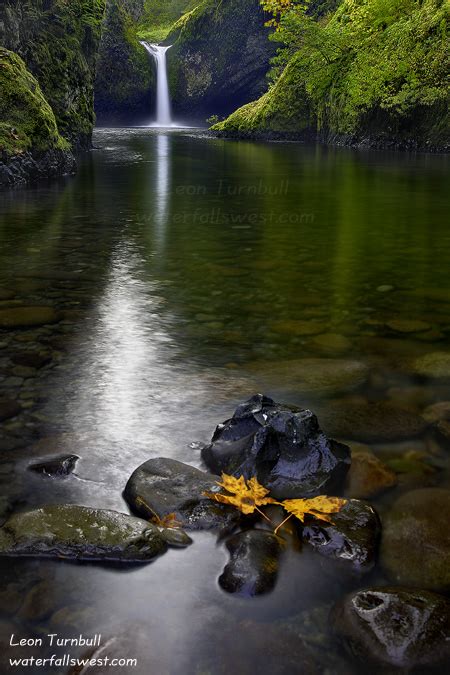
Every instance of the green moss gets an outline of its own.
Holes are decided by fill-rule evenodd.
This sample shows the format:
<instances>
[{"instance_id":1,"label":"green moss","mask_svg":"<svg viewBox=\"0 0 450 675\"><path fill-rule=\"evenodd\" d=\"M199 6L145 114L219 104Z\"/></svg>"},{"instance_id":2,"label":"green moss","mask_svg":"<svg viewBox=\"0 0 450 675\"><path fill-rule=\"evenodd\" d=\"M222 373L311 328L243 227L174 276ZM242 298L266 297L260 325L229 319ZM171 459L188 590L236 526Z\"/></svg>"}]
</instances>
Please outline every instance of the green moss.
<instances>
[{"instance_id":1,"label":"green moss","mask_svg":"<svg viewBox=\"0 0 450 675\"><path fill-rule=\"evenodd\" d=\"M94 121L93 100L93 88L95 65L105 4L105 0L23 0L4 0L0 9L0 42L9 49L18 53L23 59L28 69L38 80L44 95L54 111L60 133L76 146L89 146Z\"/></svg>"},{"instance_id":2,"label":"green moss","mask_svg":"<svg viewBox=\"0 0 450 675\"><path fill-rule=\"evenodd\" d=\"M0 151L8 156L19 154L29 150L38 151L45 151L53 149L68 150L69 144L60 136L53 111L45 98L37 81L26 68L25 64L20 57L4 48L0 48Z\"/></svg>"},{"instance_id":3,"label":"green moss","mask_svg":"<svg viewBox=\"0 0 450 675\"><path fill-rule=\"evenodd\" d=\"M201 0L144 0L142 15L140 18L137 34L140 38L155 43L159 43L164 41L172 30L174 23L178 21L181 16L201 3Z\"/></svg>"},{"instance_id":4,"label":"green moss","mask_svg":"<svg viewBox=\"0 0 450 675\"><path fill-rule=\"evenodd\" d=\"M174 109L181 114L191 117L206 117L212 114L228 114L231 110L261 94L266 89L266 76L271 58L275 52L275 47L269 40L270 31L264 24L268 16L263 13L258 0L204 0L175 23L167 39L173 46L168 53L169 77Z\"/></svg>"},{"instance_id":5,"label":"green moss","mask_svg":"<svg viewBox=\"0 0 450 675\"><path fill-rule=\"evenodd\" d=\"M448 10L443 0L344 0L329 20L317 22L299 11L286 16L277 37L287 45L277 58L278 68L287 61L288 65L265 96L251 106L235 113L227 120L213 128L223 133L239 131L251 133L269 131L300 133L309 127L326 136L343 135L358 138L367 135L430 144L445 144L448 140L448 40L447 36Z\"/></svg>"},{"instance_id":6,"label":"green moss","mask_svg":"<svg viewBox=\"0 0 450 675\"><path fill-rule=\"evenodd\" d=\"M139 113L148 112L151 104L151 91L155 83L154 68L148 54L140 42L137 33L138 26L136 16L139 17L139 7L124 4L123 0L109 0L105 16L97 66L97 75L95 87L95 104L96 110L99 115Z\"/></svg>"}]
</instances>

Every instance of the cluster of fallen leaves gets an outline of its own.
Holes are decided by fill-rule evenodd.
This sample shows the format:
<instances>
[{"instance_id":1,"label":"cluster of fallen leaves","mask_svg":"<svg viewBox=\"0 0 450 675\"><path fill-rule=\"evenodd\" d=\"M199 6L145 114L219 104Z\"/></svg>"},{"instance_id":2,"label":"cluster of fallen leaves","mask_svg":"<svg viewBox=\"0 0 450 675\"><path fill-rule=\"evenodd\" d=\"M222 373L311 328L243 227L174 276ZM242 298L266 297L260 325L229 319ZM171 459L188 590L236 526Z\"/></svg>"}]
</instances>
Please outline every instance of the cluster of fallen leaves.
<instances>
[{"instance_id":1,"label":"cluster of fallen leaves","mask_svg":"<svg viewBox=\"0 0 450 675\"><path fill-rule=\"evenodd\" d=\"M274 499L269 496L270 491L260 484L255 477L246 480L243 476L237 478L223 473L221 479L217 484L226 492L203 492L204 496L223 504L234 506L247 515L258 511L265 519L270 520L267 516L259 507L271 504L281 506L290 514L275 528L275 533L293 516L297 518L304 524L305 517L309 515L326 522L332 522L331 515L340 511L347 502L345 498L331 497L323 495L308 499L287 499L281 502Z\"/></svg>"}]
</instances>

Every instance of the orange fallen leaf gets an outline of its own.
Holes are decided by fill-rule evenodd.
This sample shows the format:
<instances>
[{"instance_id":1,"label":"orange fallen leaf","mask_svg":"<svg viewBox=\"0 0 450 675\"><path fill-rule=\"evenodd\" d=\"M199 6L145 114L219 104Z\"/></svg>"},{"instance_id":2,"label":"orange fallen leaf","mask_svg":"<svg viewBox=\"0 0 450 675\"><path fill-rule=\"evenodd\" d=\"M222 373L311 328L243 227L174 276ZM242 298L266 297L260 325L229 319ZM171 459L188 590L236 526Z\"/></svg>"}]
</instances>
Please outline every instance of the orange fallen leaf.
<instances>
[{"instance_id":1,"label":"orange fallen leaf","mask_svg":"<svg viewBox=\"0 0 450 675\"><path fill-rule=\"evenodd\" d=\"M158 527L169 528L181 528L182 524L181 522L177 520L177 517L175 513L170 513L162 517L159 516L147 503L142 497L138 496L136 499L136 504L143 506L151 515L149 521L153 524Z\"/></svg>"},{"instance_id":2,"label":"orange fallen leaf","mask_svg":"<svg viewBox=\"0 0 450 675\"><path fill-rule=\"evenodd\" d=\"M221 482L216 483L230 494L224 494L221 492L204 492L203 495L220 503L234 506L246 515L251 514L256 510L268 520L267 516L257 507L269 504L277 504L277 501L267 496L270 491L260 484L255 477L246 480L243 476L238 478L222 473Z\"/></svg>"},{"instance_id":3,"label":"orange fallen leaf","mask_svg":"<svg viewBox=\"0 0 450 675\"><path fill-rule=\"evenodd\" d=\"M305 522L305 517L309 515L326 522L332 522L331 514L338 513L346 504L348 500L341 498L322 495L308 499L288 499L283 501L282 505L289 515L276 529L275 532L293 516L297 518L303 523Z\"/></svg>"}]
</instances>

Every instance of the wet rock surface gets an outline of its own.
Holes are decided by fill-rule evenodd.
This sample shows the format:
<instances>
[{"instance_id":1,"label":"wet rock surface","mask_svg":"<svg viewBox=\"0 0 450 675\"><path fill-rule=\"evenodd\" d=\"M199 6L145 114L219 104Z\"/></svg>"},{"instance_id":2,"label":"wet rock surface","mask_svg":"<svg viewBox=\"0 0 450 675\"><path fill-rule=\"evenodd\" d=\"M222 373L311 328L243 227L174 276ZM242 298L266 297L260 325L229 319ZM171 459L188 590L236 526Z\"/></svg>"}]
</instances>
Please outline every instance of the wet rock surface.
<instances>
[{"instance_id":1,"label":"wet rock surface","mask_svg":"<svg viewBox=\"0 0 450 675\"><path fill-rule=\"evenodd\" d=\"M316 552L339 563L342 568L357 573L365 573L371 570L375 565L380 533L380 523L378 515L370 505L358 500L349 500L339 513L333 514L332 523L317 521L309 523L303 528L302 535L304 541L314 548Z\"/></svg>"},{"instance_id":2,"label":"wet rock surface","mask_svg":"<svg viewBox=\"0 0 450 675\"><path fill-rule=\"evenodd\" d=\"M317 418L311 411L277 404L270 398L258 394L239 406L236 410L233 417L217 427L210 444L202 450L202 456L207 466L216 473L225 473L248 478L256 476L259 482L271 491L271 496L279 499L305 497L340 489L350 465L350 452L347 446L328 439L320 430Z\"/></svg>"},{"instance_id":3,"label":"wet rock surface","mask_svg":"<svg viewBox=\"0 0 450 675\"><path fill-rule=\"evenodd\" d=\"M53 505L13 515L9 518L0 530L0 556L20 556L51 557L92 561L114 561L127 563L138 562L146 562L165 552L167 546L156 527L140 519L118 512L73 505Z\"/></svg>"},{"instance_id":4,"label":"wet rock surface","mask_svg":"<svg viewBox=\"0 0 450 675\"><path fill-rule=\"evenodd\" d=\"M349 595L334 608L331 619L334 631L343 642L353 657L362 663L377 666L392 666L399 668L424 668L448 665L450 658L450 603L447 598L427 591L382 587L363 590Z\"/></svg>"},{"instance_id":5,"label":"wet rock surface","mask_svg":"<svg viewBox=\"0 0 450 675\"><path fill-rule=\"evenodd\" d=\"M415 360L412 365L412 369L415 374L428 378L450 380L450 352L438 351L440 352L431 352Z\"/></svg>"},{"instance_id":6,"label":"wet rock surface","mask_svg":"<svg viewBox=\"0 0 450 675\"><path fill-rule=\"evenodd\" d=\"M229 593L250 597L266 593L273 589L277 580L279 560L285 547L284 540L270 532L255 529L235 534L227 540L226 545L231 557L219 579L220 586Z\"/></svg>"},{"instance_id":7,"label":"wet rock surface","mask_svg":"<svg viewBox=\"0 0 450 675\"><path fill-rule=\"evenodd\" d=\"M206 491L218 491L217 476L207 473L179 461L168 458L156 458L147 461L135 470L125 487L124 496L133 511L144 518L150 519L156 515L160 518L174 514L182 527L189 529L206 529L223 528L233 524L239 519L239 513L233 508L212 501L202 494Z\"/></svg>"},{"instance_id":8,"label":"wet rock surface","mask_svg":"<svg viewBox=\"0 0 450 675\"><path fill-rule=\"evenodd\" d=\"M42 462L32 464L27 468L32 471L54 477L67 477L75 470L79 457L76 455L65 455L59 457L51 458Z\"/></svg>"},{"instance_id":9,"label":"wet rock surface","mask_svg":"<svg viewBox=\"0 0 450 675\"><path fill-rule=\"evenodd\" d=\"M383 526L381 548L381 564L389 579L403 585L416 586L433 590L450 591L450 531L448 525L448 515L450 511L450 490L435 488L426 488L411 491L405 494L396 501L391 509L383 519Z\"/></svg>"}]
</instances>

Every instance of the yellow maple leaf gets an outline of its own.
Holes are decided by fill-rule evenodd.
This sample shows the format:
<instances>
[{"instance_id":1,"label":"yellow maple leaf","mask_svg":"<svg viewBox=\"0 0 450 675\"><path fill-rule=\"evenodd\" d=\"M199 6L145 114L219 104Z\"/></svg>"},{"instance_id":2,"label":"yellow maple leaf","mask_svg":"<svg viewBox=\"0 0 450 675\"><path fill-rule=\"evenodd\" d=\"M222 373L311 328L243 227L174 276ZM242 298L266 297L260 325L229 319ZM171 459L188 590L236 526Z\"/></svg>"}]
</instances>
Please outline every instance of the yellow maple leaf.
<instances>
[{"instance_id":1,"label":"yellow maple leaf","mask_svg":"<svg viewBox=\"0 0 450 675\"><path fill-rule=\"evenodd\" d=\"M260 511L259 506L270 504L277 504L276 500L268 497L269 491L257 481L258 480L254 477L247 480L242 476L238 478L222 473L221 482L216 483L230 494L225 494L221 492L204 492L203 495L220 503L234 506L247 515L252 513L256 510L266 518L265 514Z\"/></svg>"},{"instance_id":2,"label":"yellow maple leaf","mask_svg":"<svg viewBox=\"0 0 450 675\"><path fill-rule=\"evenodd\" d=\"M283 507L290 515L276 528L275 532L294 515L297 518L303 523L305 522L305 516L310 515L327 522L332 522L331 514L337 513L341 510L348 500L336 497L330 497L323 495L308 499L287 499L282 502Z\"/></svg>"}]
</instances>

